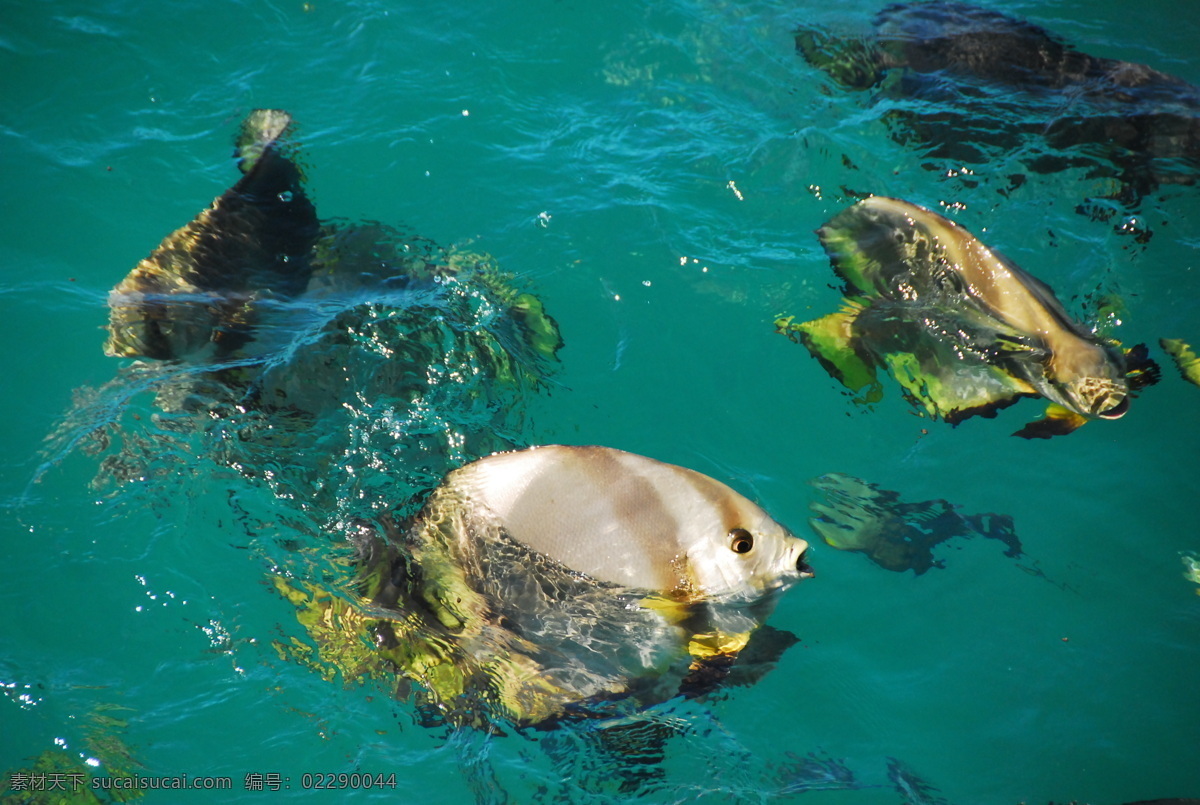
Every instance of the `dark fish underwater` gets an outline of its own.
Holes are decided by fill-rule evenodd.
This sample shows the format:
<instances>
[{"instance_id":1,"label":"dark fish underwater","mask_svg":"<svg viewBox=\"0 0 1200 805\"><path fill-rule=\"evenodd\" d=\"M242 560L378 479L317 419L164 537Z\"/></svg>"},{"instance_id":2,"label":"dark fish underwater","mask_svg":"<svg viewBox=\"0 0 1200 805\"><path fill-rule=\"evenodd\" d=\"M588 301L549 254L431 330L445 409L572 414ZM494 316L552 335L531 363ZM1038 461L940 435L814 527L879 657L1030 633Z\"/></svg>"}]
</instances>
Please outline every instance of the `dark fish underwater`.
<instances>
[{"instance_id":1,"label":"dark fish underwater","mask_svg":"<svg viewBox=\"0 0 1200 805\"><path fill-rule=\"evenodd\" d=\"M1091 178L1114 181L1113 195L1130 204L1164 184L1194 184L1200 173L1200 88L1148 66L1086 54L1033 23L973 5L938 0L921 3L894 3L877 13L870 33L838 35L819 28L803 27L795 33L798 52L846 89L873 90L898 140L911 143L933 157L971 165L985 164L1000 155L1019 154L1029 170L1042 174L1080 167Z\"/></svg>"}]
</instances>

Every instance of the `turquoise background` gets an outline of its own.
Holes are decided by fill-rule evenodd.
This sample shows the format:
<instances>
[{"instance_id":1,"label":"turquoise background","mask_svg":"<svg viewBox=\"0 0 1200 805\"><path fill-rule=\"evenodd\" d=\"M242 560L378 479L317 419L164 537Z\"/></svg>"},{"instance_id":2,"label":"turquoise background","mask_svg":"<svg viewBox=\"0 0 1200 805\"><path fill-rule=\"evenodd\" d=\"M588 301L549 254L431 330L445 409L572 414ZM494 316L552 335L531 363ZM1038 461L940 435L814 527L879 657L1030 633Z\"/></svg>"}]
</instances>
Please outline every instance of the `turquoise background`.
<instances>
[{"instance_id":1,"label":"turquoise background","mask_svg":"<svg viewBox=\"0 0 1200 805\"><path fill-rule=\"evenodd\" d=\"M1156 345L1161 336L1200 342L1200 187L1169 187L1104 223L1076 213L1078 204L1105 189L1077 172L1036 177L1004 196L1015 158L959 175L892 141L865 96L839 91L795 56L790 32L801 22L861 30L878 3L573 0L441 4L362 2L52 2L0 3L0 318L5 324L0 470L0 769L15 769L48 748L92 758L88 731L99 715L121 718L120 739L146 775L231 775L234 802L331 800L329 793L299 790L303 772L396 772L400 789L355 793L355 799L456 802L618 801L599 759L573 749L573 733L499 737L421 729L387 690L328 681L275 655L269 641L301 632L291 607L268 588L275 554L255 537L258 524L289 513L267 490L227 473L190 474L97 492L93 457L43 446L71 406L73 390L110 380L118 362L101 354L107 292L136 262L233 182L230 143L239 121L252 107L284 107L297 119L313 196L322 215L403 223L432 240L486 252L544 300L567 342L552 390L529 401L528 442L602 443L684 465L729 482L807 538L812 478L836 470L918 501L945 499L967 511L1011 514L1027 555L1016 563L979 538L942 546L946 567L918 577L884 571L861 556L813 545L816 578L788 592L771 622L802 638L765 679L706 704L678 705L688 733L668 744L662 780L645 801L763 802L788 796L790 763L810 753L841 759L871 789L798 793L805 803L898 803L884 772L894 756L954 803L1118 802L1200 794L1200 595L1183 576L1182 554L1200 550L1196 513L1200 427L1200 389L1183 382ZM915 417L893 388L874 410L857 409L805 350L772 332L775 315L821 316L838 304L833 278L813 230L849 203L845 189L898 196L945 212L1051 286L1078 316L1096 292L1118 294L1127 306L1117 336L1151 345L1165 372L1120 421L1093 423L1066 438L1027 442L1008 435L1041 410L1034 401L955 427ZM1039 1L991 5L1046 26L1092 53L1146 63L1200 85L1200 8L1189 2ZM280 772L293 781L287 793L243 791L246 773ZM1154 233L1142 244L1121 227L1127 215ZM203 793L151 794L146 802L203 800Z\"/></svg>"}]
</instances>

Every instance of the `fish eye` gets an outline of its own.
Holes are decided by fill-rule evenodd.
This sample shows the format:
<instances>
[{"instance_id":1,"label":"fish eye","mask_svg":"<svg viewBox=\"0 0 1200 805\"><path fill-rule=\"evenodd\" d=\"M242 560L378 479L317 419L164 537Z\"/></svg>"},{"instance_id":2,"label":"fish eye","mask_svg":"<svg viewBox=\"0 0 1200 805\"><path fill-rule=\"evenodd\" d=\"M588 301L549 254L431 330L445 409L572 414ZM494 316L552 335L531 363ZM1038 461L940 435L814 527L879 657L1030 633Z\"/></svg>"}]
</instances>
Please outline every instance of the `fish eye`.
<instances>
[{"instance_id":1,"label":"fish eye","mask_svg":"<svg viewBox=\"0 0 1200 805\"><path fill-rule=\"evenodd\" d=\"M729 532L730 544L730 549L736 553L741 554L745 554L752 550L754 542L753 536L750 532L743 528L734 528Z\"/></svg>"}]
</instances>

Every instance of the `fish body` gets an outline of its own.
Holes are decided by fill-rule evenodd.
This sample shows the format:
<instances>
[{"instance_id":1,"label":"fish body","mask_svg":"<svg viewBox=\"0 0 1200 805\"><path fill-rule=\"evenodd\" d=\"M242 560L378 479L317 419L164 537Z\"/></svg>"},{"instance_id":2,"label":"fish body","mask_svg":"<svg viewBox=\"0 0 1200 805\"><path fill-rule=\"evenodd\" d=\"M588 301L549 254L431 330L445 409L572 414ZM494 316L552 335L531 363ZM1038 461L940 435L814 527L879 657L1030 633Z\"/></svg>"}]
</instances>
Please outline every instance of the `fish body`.
<instances>
[{"instance_id":1,"label":"fish body","mask_svg":"<svg viewBox=\"0 0 1200 805\"><path fill-rule=\"evenodd\" d=\"M882 299L909 309L916 317L954 323L941 331L959 342L960 347L1026 383L1040 395L1084 417L1118 418L1127 411L1129 391L1123 354L1100 341L1070 317L1049 287L988 247L957 224L929 210L900 200L877 196L865 200L832 219L817 232L838 274L846 281L849 295Z\"/></svg>"},{"instance_id":2,"label":"fish body","mask_svg":"<svg viewBox=\"0 0 1200 805\"><path fill-rule=\"evenodd\" d=\"M686 597L754 600L793 579L806 546L758 506L725 485L701 473L610 448L551 445L523 451L495 455L457 470L446 479L445 490L466 504L469 519L459 533L464 546L493 530L596 581ZM730 545L734 532L746 532L752 541L741 554Z\"/></svg>"}]
</instances>

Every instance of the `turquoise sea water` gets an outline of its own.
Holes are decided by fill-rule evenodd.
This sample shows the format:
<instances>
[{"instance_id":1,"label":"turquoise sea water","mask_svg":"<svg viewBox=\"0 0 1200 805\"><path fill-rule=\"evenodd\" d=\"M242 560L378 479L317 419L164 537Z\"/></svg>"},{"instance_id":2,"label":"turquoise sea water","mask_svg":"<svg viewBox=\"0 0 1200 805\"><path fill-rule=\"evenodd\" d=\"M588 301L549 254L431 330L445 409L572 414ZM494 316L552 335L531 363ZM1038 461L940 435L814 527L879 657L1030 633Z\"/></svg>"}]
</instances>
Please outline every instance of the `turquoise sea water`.
<instances>
[{"instance_id":1,"label":"turquoise sea water","mask_svg":"<svg viewBox=\"0 0 1200 805\"><path fill-rule=\"evenodd\" d=\"M1113 802L1200 794L1200 599L1181 559L1200 548L1194 513L1200 451L1200 388L1184 383L1156 345L1161 336L1200 342L1200 187L1166 187L1104 221L1076 210L1106 188L1080 170L1036 176L1010 155L964 172L894 140L867 97L839 90L795 55L791 32L800 23L864 28L876 2L465 3L441 6L292 0L272 3L6 3L0 6L0 199L0 308L7 326L0 500L4 580L0 587L0 770L16 770L46 752L146 775L230 776L234 788L221 801L334 800L330 792L303 789L305 772L395 773L399 787L353 792L353 798L429 802L623 802L593 748L574 730L495 737L422 728L385 687L323 678L272 648L304 633L269 579L320 571L289 545L316 546L321 513L176 442L157 448L163 473L121 484L96 482L99 461L55 434L79 390L106 384L122 362L102 355L107 292L168 233L190 219L234 180L229 144L240 120L253 107L284 107L296 118L312 194L323 216L397 223L440 243L486 253L542 299L562 328L561 366L546 391L528 394L513 431L523 443L601 443L684 465L727 481L811 541L816 578L787 592L770 623L801 638L759 683L664 711L684 725L641 797L646 802L1010 803ZM1041 410L1035 401L953 427L916 417L894 388L870 411L855 406L803 348L772 332L776 314L816 317L834 309L840 297L814 229L854 200L849 191L889 194L943 211L1049 284L1081 319L1097 292L1121 298L1120 340L1151 345L1164 373L1120 421L1093 423L1064 438L1028 442L1008 435ZM817 476L844 472L914 501L948 500L964 512L1009 514L1026 554L1014 561L992 540L956 540L940 547L944 568L902 575L823 545L807 526ZM1200 11L1189 2L1029 2L994 5L1048 27L1092 53L1145 63L1200 85ZM337 467L340 493L388 494L366 438ZM799 765L806 756L839 760L865 788L819 791ZM931 788L902 797L886 776L892 758ZM247 791L246 774L281 773L290 790ZM146 802L202 801L216 795L155 792ZM152 399L135 398L122 416L152 418ZM283 451L273 459L282 473L302 460Z\"/></svg>"}]
</instances>

